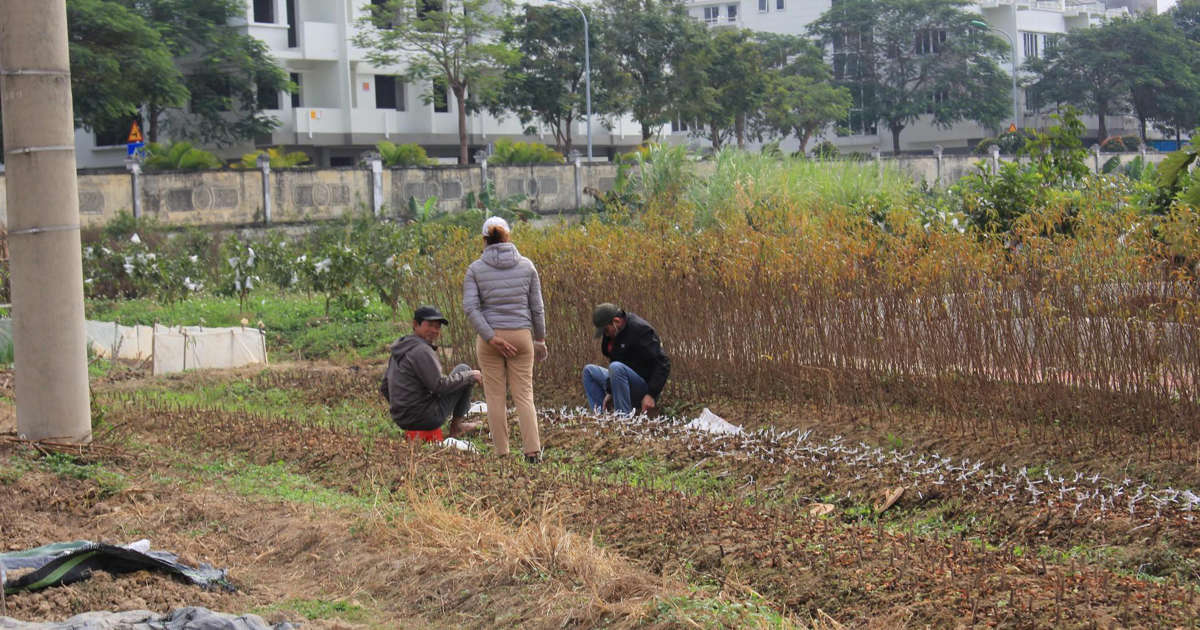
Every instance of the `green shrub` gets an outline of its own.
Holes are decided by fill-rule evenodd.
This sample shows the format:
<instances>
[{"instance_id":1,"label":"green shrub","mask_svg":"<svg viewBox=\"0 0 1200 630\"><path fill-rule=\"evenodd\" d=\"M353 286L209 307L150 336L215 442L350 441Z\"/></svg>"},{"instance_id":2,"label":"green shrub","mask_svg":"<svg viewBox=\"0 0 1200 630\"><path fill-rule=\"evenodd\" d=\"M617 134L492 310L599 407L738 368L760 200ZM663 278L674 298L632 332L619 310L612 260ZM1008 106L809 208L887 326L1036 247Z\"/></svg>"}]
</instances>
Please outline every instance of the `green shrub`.
<instances>
[{"instance_id":1,"label":"green shrub","mask_svg":"<svg viewBox=\"0 0 1200 630\"><path fill-rule=\"evenodd\" d=\"M281 147L264 150L259 150L244 154L239 162L232 166L237 169L258 169L257 161L260 155L266 154L269 158L269 165L271 169L282 168L291 168L310 163L310 157L303 151L287 152Z\"/></svg>"},{"instance_id":2,"label":"green shrub","mask_svg":"<svg viewBox=\"0 0 1200 630\"><path fill-rule=\"evenodd\" d=\"M388 167L417 167L431 165L435 162L428 157L423 147L414 143L402 144L398 145L385 140L375 144L379 152L384 165Z\"/></svg>"},{"instance_id":3,"label":"green shrub","mask_svg":"<svg viewBox=\"0 0 1200 630\"><path fill-rule=\"evenodd\" d=\"M1032 139L1033 135L1028 132L1019 130L1012 132L1007 132L995 137L984 138L974 147L974 153L978 155L990 156L990 147L995 144L999 149L1001 154L1008 155L1017 155L1023 150L1028 142Z\"/></svg>"},{"instance_id":4,"label":"green shrub","mask_svg":"<svg viewBox=\"0 0 1200 630\"><path fill-rule=\"evenodd\" d=\"M827 160L837 159L840 153L838 148L832 141L826 140L817 144L812 151L812 157Z\"/></svg>"},{"instance_id":5,"label":"green shrub","mask_svg":"<svg viewBox=\"0 0 1200 630\"><path fill-rule=\"evenodd\" d=\"M148 171L185 170L202 170L219 169L222 165L221 160L213 153L193 147L191 143L184 141L177 141L166 146L156 143L149 143L146 148L146 157L143 163L143 168Z\"/></svg>"},{"instance_id":6,"label":"green shrub","mask_svg":"<svg viewBox=\"0 0 1200 630\"><path fill-rule=\"evenodd\" d=\"M565 162L562 155L544 144L538 143L515 142L507 139L500 139L495 143L494 152L488 159L489 164L500 165L553 164L561 164Z\"/></svg>"}]
</instances>

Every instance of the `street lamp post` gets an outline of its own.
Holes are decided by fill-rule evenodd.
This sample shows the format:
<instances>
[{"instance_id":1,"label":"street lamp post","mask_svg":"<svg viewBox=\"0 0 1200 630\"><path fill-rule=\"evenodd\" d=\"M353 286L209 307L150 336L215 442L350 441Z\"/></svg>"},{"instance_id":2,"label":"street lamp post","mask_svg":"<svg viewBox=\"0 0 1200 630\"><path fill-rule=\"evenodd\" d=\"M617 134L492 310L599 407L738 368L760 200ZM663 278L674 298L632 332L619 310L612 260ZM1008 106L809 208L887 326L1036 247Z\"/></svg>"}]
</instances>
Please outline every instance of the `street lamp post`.
<instances>
[{"instance_id":1,"label":"street lamp post","mask_svg":"<svg viewBox=\"0 0 1200 630\"><path fill-rule=\"evenodd\" d=\"M1019 117L1019 110L1017 84L1017 49L1014 36L1013 37L1006 32L981 20L972 20L968 23L973 27L980 30L990 30L1000 34L1010 43L1011 51L1012 104L1013 124L1020 128Z\"/></svg>"},{"instance_id":2,"label":"street lamp post","mask_svg":"<svg viewBox=\"0 0 1200 630\"><path fill-rule=\"evenodd\" d=\"M580 6L574 3L563 0L548 0L551 2L568 6L576 9L580 13L583 23L584 37L585 69L586 106L587 124L586 122L587 136L587 156L590 164L593 156L591 124L592 119L591 102L590 63L590 42L588 21L585 13Z\"/></svg>"}]
</instances>

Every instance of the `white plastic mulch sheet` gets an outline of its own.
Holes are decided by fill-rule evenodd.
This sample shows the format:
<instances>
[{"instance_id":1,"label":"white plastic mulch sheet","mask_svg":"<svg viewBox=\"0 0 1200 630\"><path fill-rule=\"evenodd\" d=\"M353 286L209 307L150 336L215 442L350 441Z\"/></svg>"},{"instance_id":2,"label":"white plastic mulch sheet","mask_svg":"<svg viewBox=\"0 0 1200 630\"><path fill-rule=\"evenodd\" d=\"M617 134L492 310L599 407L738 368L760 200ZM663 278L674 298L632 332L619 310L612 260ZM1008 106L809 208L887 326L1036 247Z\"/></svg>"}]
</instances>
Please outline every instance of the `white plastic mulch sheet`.
<instances>
[{"instance_id":1,"label":"white plastic mulch sheet","mask_svg":"<svg viewBox=\"0 0 1200 630\"><path fill-rule=\"evenodd\" d=\"M153 359L153 371L154 375L200 368L228 368L257 363L268 363L264 335L260 329L246 327L224 328L145 326L126 326L110 322L87 320L85 324L87 342L92 354L103 358L142 361ZM9 348L12 343L12 319L0 319L0 348Z\"/></svg>"},{"instance_id":2,"label":"white plastic mulch sheet","mask_svg":"<svg viewBox=\"0 0 1200 630\"><path fill-rule=\"evenodd\" d=\"M88 343L95 355L100 357L133 360L144 360L152 357L154 327L142 325L125 326L110 322L87 320L85 324Z\"/></svg>"},{"instance_id":3,"label":"white plastic mulch sheet","mask_svg":"<svg viewBox=\"0 0 1200 630\"><path fill-rule=\"evenodd\" d=\"M704 408L701 415L687 424L685 428L716 434L722 434L735 435L743 433L743 428L732 424L710 411L708 408Z\"/></svg>"},{"instance_id":4,"label":"white plastic mulch sheet","mask_svg":"<svg viewBox=\"0 0 1200 630\"><path fill-rule=\"evenodd\" d=\"M248 364L267 363L267 357L264 332L256 328L227 328L171 327L155 326L153 340L153 374L157 375L191 369L240 367Z\"/></svg>"}]
</instances>

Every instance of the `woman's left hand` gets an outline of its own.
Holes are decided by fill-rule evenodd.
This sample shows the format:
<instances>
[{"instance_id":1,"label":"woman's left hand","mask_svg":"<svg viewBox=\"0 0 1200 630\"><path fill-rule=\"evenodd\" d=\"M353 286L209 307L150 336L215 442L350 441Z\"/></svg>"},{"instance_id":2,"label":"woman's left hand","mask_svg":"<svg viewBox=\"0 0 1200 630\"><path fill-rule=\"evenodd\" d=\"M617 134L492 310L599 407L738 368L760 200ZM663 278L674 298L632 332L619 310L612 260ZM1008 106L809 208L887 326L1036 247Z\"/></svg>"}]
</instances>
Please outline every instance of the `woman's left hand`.
<instances>
[{"instance_id":1,"label":"woman's left hand","mask_svg":"<svg viewBox=\"0 0 1200 630\"><path fill-rule=\"evenodd\" d=\"M548 349L545 341L534 341L534 357L536 362L542 362L548 358Z\"/></svg>"}]
</instances>

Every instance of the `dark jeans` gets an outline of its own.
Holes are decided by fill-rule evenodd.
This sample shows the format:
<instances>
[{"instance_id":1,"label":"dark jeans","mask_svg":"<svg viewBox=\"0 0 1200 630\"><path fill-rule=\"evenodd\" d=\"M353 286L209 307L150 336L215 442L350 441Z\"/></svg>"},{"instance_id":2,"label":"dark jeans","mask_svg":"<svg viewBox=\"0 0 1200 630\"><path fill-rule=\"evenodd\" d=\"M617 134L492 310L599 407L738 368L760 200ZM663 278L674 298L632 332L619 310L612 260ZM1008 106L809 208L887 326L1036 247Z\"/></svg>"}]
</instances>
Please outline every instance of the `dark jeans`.
<instances>
[{"instance_id":1,"label":"dark jeans","mask_svg":"<svg viewBox=\"0 0 1200 630\"><path fill-rule=\"evenodd\" d=\"M431 410L432 415L408 427L407 430L420 431L426 431L439 428L449 419L459 417L465 417L470 407L474 380L468 380L469 384L458 390L440 395L436 409ZM471 370L470 366L463 364L458 364L451 373L457 373Z\"/></svg>"}]
</instances>

